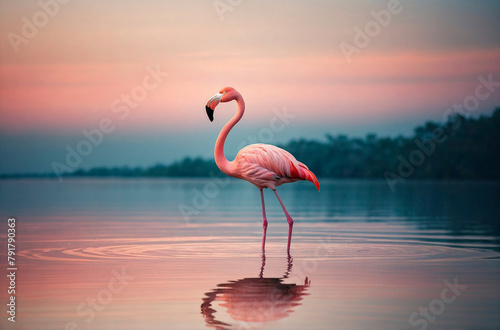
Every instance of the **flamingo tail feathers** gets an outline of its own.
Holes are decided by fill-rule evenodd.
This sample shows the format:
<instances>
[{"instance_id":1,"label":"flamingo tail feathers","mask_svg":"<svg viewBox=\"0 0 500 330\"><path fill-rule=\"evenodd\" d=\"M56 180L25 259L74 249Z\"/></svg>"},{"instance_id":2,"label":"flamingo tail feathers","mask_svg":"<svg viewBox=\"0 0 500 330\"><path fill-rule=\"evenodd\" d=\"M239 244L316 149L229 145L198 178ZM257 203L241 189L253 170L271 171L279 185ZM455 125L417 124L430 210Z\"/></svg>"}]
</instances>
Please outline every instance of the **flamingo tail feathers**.
<instances>
[{"instance_id":1,"label":"flamingo tail feathers","mask_svg":"<svg viewBox=\"0 0 500 330\"><path fill-rule=\"evenodd\" d=\"M319 192L320 188L320 185L314 173L307 168L308 167L301 163L299 163L299 166L301 170L301 175L300 177L305 180L307 180L313 183L316 187Z\"/></svg>"}]
</instances>

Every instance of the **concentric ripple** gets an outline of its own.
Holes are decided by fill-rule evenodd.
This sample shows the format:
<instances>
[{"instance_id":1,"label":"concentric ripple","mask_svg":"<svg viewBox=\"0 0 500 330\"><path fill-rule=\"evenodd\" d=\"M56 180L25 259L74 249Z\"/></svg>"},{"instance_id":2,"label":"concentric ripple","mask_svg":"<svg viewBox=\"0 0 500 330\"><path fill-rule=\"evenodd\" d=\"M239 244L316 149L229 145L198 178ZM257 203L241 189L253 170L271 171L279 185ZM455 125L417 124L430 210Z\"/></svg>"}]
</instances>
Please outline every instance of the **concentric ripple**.
<instances>
[{"instance_id":1,"label":"concentric ripple","mask_svg":"<svg viewBox=\"0 0 500 330\"><path fill-rule=\"evenodd\" d=\"M28 249L19 252L20 257L30 259L60 261L82 261L91 262L111 260L149 260L175 258L196 258L205 257L214 258L253 257L259 254L259 240L254 237L222 238L191 237L185 240L151 239L134 239L101 241L91 240L80 241L75 243L53 244L49 241L39 243L48 247ZM370 259L451 260L455 259L484 258L500 258L500 254L496 250L466 247L456 247L423 242L378 240L356 239L330 236L326 239L308 239L298 238L292 245L292 253L294 257L306 258L313 258L317 260L340 259L350 259L355 260ZM283 238L268 240L266 251L268 256L281 255L286 244Z\"/></svg>"}]
</instances>

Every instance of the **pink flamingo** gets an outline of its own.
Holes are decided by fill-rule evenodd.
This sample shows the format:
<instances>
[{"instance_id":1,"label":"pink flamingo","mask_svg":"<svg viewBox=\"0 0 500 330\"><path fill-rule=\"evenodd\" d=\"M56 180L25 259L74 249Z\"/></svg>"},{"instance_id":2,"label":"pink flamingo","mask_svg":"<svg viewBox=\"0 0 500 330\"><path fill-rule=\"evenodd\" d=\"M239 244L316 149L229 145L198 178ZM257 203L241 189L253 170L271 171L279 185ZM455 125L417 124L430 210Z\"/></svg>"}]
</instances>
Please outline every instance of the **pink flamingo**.
<instances>
[{"instance_id":1,"label":"pink flamingo","mask_svg":"<svg viewBox=\"0 0 500 330\"><path fill-rule=\"evenodd\" d=\"M269 188L273 190L286 216L289 226L287 250L289 254L293 224L293 220L284 205L276 190L276 187L285 183L293 182L301 180L308 180L315 184L316 188L319 190L320 186L316 176L302 163L297 161L293 155L286 151L273 145L263 144L254 144L247 146L240 150L233 161L228 161L224 154L224 143L229 132L243 116L245 109L245 104L243 98L240 93L231 87L226 87L221 90L209 100L206 106L206 111L210 121L213 121L213 114L216 107L220 102L229 102L235 99L238 105L237 113L233 117L222 129L217 139L214 152L215 161L220 170L227 175L245 180L255 185L260 190L262 207L263 223L262 252L265 250L265 242L268 222L266 218L263 190L265 188Z\"/></svg>"}]
</instances>

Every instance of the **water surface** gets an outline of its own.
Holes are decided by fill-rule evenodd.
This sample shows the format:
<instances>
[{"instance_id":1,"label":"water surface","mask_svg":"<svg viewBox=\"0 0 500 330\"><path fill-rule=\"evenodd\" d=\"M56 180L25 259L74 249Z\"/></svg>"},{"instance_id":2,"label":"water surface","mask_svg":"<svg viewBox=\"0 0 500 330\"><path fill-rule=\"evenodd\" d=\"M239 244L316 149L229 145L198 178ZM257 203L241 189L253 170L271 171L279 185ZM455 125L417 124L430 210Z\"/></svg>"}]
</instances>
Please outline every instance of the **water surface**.
<instances>
[{"instance_id":1,"label":"water surface","mask_svg":"<svg viewBox=\"0 0 500 330\"><path fill-rule=\"evenodd\" d=\"M5 180L0 182L1 237L3 246L0 257L6 261L7 217L15 217L17 222L16 323L8 322L5 311L0 321L1 329L392 329L500 329L500 184L484 182L405 182L393 193L384 181L358 181L322 180L320 193L307 181L279 187L280 195L295 221L290 257L286 254L287 222L272 191L265 191L267 212L269 223L265 256L260 251L262 225L259 190L247 183L223 178L204 179L67 179L61 183L50 180ZM7 277L2 275L0 282L2 305L7 303ZM2 272L6 272L6 263L2 262Z\"/></svg>"}]
</instances>

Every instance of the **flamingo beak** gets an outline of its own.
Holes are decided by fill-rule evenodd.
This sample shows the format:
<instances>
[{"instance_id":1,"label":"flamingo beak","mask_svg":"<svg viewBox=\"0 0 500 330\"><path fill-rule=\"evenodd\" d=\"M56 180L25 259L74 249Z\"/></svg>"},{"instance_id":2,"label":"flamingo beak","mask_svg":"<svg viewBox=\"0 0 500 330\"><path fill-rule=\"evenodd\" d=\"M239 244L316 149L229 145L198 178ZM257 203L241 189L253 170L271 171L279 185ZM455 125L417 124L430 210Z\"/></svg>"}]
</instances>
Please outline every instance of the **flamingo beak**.
<instances>
[{"instance_id":1,"label":"flamingo beak","mask_svg":"<svg viewBox=\"0 0 500 330\"><path fill-rule=\"evenodd\" d=\"M211 122L212 122L214 118L213 116L214 110L213 110L208 106L206 106L206 112L208 117Z\"/></svg>"},{"instance_id":2,"label":"flamingo beak","mask_svg":"<svg viewBox=\"0 0 500 330\"><path fill-rule=\"evenodd\" d=\"M225 92L221 93L218 93L213 96L207 103L205 108L206 110L207 115L210 121L212 122L214 118L213 116L215 107L216 107L225 93Z\"/></svg>"}]
</instances>

